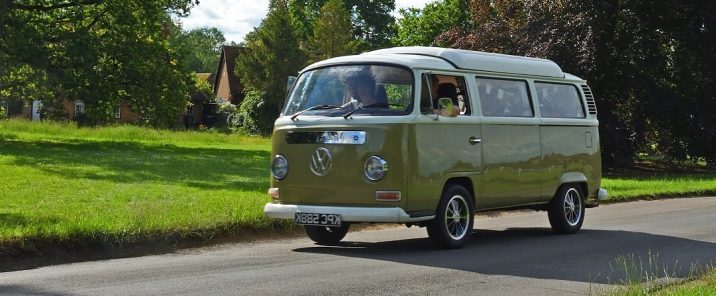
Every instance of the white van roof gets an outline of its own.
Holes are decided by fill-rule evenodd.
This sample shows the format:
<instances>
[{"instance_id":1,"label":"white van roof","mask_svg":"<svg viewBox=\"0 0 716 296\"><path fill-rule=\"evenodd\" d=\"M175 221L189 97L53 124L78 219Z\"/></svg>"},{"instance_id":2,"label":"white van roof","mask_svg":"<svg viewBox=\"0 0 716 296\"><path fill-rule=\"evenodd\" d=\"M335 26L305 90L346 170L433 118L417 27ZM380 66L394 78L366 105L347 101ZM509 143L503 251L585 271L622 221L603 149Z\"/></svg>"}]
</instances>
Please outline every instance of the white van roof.
<instances>
[{"instance_id":1,"label":"white van roof","mask_svg":"<svg viewBox=\"0 0 716 296\"><path fill-rule=\"evenodd\" d=\"M366 52L361 55L374 55L397 54L428 56L442 59L458 69L472 70L501 73L507 73L528 75L561 78L565 78L565 74L557 64L550 60L544 59L499 54L465 50L434 47L396 47Z\"/></svg>"}]
</instances>

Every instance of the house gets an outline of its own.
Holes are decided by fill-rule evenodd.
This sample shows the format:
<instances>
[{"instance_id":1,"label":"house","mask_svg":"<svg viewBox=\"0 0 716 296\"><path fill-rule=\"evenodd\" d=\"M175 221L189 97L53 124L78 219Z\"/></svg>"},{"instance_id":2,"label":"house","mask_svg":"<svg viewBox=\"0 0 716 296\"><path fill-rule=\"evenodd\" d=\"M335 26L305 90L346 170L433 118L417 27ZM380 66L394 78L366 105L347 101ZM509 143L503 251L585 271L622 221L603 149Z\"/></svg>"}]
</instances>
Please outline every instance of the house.
<instances>
[{"instance_id":1,"label":"house","mask_svg":"<svg viewBox=\"0 0 716 296\"><path fill-rule=\"evenodd\" d=\"M197 127L202 125L207 126L213 125L215 121L217 108L216 103L216 99L208 97L204 92L197 92L190 95L190 104L188 104L186 112L184 115L184 124L186 128L190 128ZM215 77L213 73L196 73L197 79L205 81L210 85L213 85Z\"/></svg>"},{"instance_id":2,"label":"house","mask_svg":"<svg viewBox=\"0 0 716 296\"><path fill-rule=\"evenodd\" d=\"M82 116L85 112L85 103L81 100L73 100L65 99L62 103L62 110L53 110L46 108L40 100L34 100L29 103L17 100L6 100L0 101L0 106L4 107L8 117L21 117L39 121L47 112L55 112L63 114L70 120L81 120ZM139 122L139 115L134 111L128 102L123 102L113 109L112 116L116 122L125 123L135 123Z\"/></svg>"},{"instance_id":3,"label":"house","mask_svg":"<svg viewBox=\"0 0 716 296\"><path fill-rule=\"evenodd\" d=\"M202 93L191 94L190 103L186 107L186 111L178 120L178 124L183 124L187 128L202 126L212 127L217 119L217 113L219 109L219 104L230 103L238 106L243 102L244 96L243 87L235 73L236 59L243 49L236 46L222 46L219 62L215 73L196 73L197 77L207 81L212 87L214 97L208 97ZM52 112L47 108L43 108L41 101L35 100L29 104L19 101L0 101L0 105L5 108L8 117L23 117L38 121L43 117L43 113ZM113 109L113 115L116 122L125 123L136 123L140 122L140 117L128 102L124 102ZM61 113L71 120L81 120L85 109L85 103L80 100L63 100Z\"/></svg>"},{"instance_id":4,"label":"house","mask_svg":"<svg viewBox=\"0 0 716 296\"><path fill-rule=\"evenodd\" d=\"M202 126L211 127L216 123L220 104L224 104L228 103L238 105L242 102L244 97L243 88L236 73L235 75L236 60L242 48L235 46L223 46L221 50L219 62L215 73L196 73L197 77L210 83L212 87L214 95L212 98L207 98L205 94L201 93L192 94L190 100L191 104L187 108L187 112L185 115L184 123L187 128Z\"/></svg>"}]
</instances>

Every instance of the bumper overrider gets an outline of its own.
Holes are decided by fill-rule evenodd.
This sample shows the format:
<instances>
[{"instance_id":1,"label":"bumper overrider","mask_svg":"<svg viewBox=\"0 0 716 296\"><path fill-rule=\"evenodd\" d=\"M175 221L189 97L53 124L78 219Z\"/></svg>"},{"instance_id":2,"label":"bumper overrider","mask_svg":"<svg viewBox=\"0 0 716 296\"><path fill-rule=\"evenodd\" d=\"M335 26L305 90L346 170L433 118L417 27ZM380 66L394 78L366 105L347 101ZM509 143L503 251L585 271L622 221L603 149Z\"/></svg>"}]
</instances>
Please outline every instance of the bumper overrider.
<instances>
[{"instance_id":1,"label":"bumper overrider","mask_svg":"<svg viewBox=\"0 0 716 296\"><path fill-rule=\"evenodd\" d=\"M400 223L424 221L433 219L435 215L427 216L412 217L402 209L398 207L361 207L339 206L324 206L296 205L273 203L267 203L264 207L264 212L266 216L274 218L294 220L295 213L310 213L337 214L341 216L341 220L345 222L367 222L390 223Z\"/></svg>"},{"instance_id":2,"label":"bumper overrider","mask_svg":"<svg viewBox=\"0 0 716 296\"><path fill-rule=\"evenodd\" d=\"M601 188L598 190L597 197L599 201L603 201L607 199L608 197L608 191L606 189L602 188Z\"/></svg>"}]
</instances>

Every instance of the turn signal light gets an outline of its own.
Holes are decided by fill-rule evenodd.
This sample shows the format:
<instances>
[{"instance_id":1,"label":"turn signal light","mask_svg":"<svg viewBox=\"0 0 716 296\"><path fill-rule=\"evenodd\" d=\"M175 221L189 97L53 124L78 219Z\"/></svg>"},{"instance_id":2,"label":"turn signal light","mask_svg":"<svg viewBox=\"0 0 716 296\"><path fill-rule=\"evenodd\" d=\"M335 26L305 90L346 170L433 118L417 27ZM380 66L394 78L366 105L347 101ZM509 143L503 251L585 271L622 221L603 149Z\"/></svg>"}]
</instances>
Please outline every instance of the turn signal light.
<instances>
[{"instance_id":1,"label":"turn signal light","mask_svg":"<svg viewBox=\"0 0 716 296\"><path fill-rule=\"evenodd\" d=\"M278 200L279 198L279 188L269 188L268 191L268 195L274 200Z\"/></svg>"},{"instance_id":2,"label":"turn signal light","mask_svg":"<svg viewBox=\"0 0 716 296\"><path fill-rule=\"evenodd\" d=\"M376 191L376 200L379 201L400 201L401 199L401 192L399 191Z\"/></svg>"}]
</instances>

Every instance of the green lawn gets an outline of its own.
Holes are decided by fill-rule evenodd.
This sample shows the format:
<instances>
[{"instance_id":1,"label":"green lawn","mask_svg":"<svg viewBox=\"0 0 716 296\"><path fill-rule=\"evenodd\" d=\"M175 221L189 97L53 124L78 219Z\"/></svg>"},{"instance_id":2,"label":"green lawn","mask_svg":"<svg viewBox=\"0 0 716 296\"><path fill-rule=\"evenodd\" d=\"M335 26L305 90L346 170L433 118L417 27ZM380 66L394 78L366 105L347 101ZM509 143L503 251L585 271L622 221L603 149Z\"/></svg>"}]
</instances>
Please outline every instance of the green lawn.
<instances>
[{"instance_id":1,"label":"green lawn","mask_svg":"<svg viewBox=\"0 0 716 296\"><path fill-rule=\"evenodd\" d=\"M613 171L609 171L605 173L602 181L602 186L609 191L609 202L621 201L637 199L644 199L711 194L716 194L716 172L697 167L674 169L667 169L656 167L648 163L637 169Z\"/></svg>"},{"instance_id":2,"label":"green lawn","mask_svg":"<svg viewBox=\"0 0 716 296\"><path fill-rule=\"evenodd\" d=\"M96 243L118 245L139 241L161 241L174 242L189 238L209 240L217 236L241 236L247 231L286 229L291 228L290 222L269 219L263 216L262 207L268 200L270 139L240 135L230 135L213 132L162 131L132 126L93 128L77 128L74 124L1 120L0 126L0 251L16 248L32 249L35 243L57 243L68 246ZM709 193L716 192L716 174L712 172L693 172L689 170L681 173L647 172L619 172L606 174L603 184L614 200Z\"/></svg>"},{"instance_id":3,"label":"green lawn","mask_svg":"<svg viewBox=\"0 0 716 296\"><path fill-rule=\"evenodd\" d=\"M56 123L33 123L22 121L0 121L0 202L0 248L21 246L34 242L56 242L69 243L89 241L114 244L121 244L138 240L191 237L207 239L220 234L237 234L244 230L286 227L287 223L280 223L264 217L261 210L263 205L270 200L267 196L270 139L205 132L168 132L128 126L91 129Z\"/></svg>"}]
</instances>

